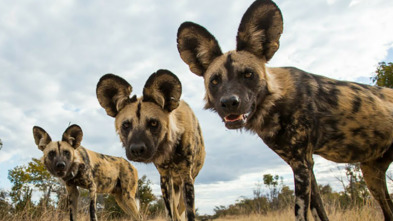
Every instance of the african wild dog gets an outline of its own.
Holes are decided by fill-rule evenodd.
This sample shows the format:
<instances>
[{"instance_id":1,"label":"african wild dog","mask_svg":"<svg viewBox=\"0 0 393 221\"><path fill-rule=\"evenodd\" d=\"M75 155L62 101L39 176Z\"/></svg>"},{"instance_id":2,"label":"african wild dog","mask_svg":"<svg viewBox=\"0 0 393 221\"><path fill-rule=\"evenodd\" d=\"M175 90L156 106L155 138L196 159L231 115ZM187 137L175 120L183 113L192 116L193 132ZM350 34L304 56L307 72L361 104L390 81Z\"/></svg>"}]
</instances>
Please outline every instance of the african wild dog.
<instances>
[{"instance_id":1,"label":"african wild dog","mask_svg":"<svg viewBox=\"0 0 393 221\"><path fill-rule=\"evenodd\" d=\"M181 84L177 76L166 70L159 70L151 75L145 84L143 91L143 97L138 98L135 96L129 97L132 91L131 85L121 77L111 74L106 74L99 80L96 91L99 102L109 116L115 117L115 128L126 151L126 155L129 160L147 163L153 162L160 175L161 188L163 197L169 216L173 220L185 219L183 215L187 215L188 220L195 220L194 189L194 180L203 166L205 155L204 144L201 129L197 119L188 105L180 99L182 91Z\"/></svg>"},{"instance_id":2,"label":"african wild dog","mask_svg":"<svg viewBox=\"0 0 393 221\"><path fill-rule=\"evenodd\" d=\"M97 153L80 146L83 134L81 128L77 125L71 125L65 131L62 137L62 141L52 141L48 133L43 129L37 126L33 126L33 133L36 145L44 154L42 160L45 166L51 174L61 179L66 184L67 195L70 214L70 220L77 220L77 206L79 193L78 186L89 190L90 202L90 220L97 220L96 211L96 193L110 193L114 195L117 203L126 213L132 216L136 219L140 220L137 204L135 200L135 195L137 190L138 180L137 170L128 162L124 158L118 157L114 157Z\"/></svg>"},{"instance_id":3,"label":"african wild dog","mask_svg":"<svg viewBox=\"0 0 393 221\"><path fill-rule=\"evenodd\" d=\"M380 204L386 220L393 220L393 205L386 188L385 173L393 159L393 90L389 89L336 80L308 73L292 67L276 68L269 68L265 65L279 48L279 39L283 29L282 15L276 4L269 0L257 0L246 11L238 29L236 49L223 54L215 38L203 27L191 22L185 22L179 27L177 37L178 49L181 57L189 66L191 71L204 78L206 93L206 108L217 112L229 129L244 128L254 132L275 152L291 166L294 174L296 202L295 209L296 220L308 220L307 215L310 205L314 220L328 220L324 210L313 171L313 154L317 154L329 160L342 163L352 163L359 162L368 187L372 194Z\"/></svg>"}]
</instances>

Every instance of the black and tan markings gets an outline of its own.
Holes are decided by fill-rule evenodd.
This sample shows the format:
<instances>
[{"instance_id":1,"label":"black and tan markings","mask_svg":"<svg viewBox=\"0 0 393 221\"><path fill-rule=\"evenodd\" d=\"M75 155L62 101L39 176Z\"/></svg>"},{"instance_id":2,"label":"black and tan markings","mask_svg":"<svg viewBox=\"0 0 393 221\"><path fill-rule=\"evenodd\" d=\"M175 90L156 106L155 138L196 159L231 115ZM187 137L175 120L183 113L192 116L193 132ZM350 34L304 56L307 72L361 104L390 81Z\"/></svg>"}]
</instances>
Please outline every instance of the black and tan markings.
<instances>
[{"instance_id":1,"label":"black and tan markings","mask_svg":"<svg viewBox=\"0 0 393 221\"><path fill-rule=\"evenodd\" d=\"M138 98L134 96L130 98L132 87L123 79L118 76L111 74L104 75L97 84L97 97L101 105L106 111L109 116L115 117L115 128L125 149L127 158L133 161L148 163L154 163L160 175L161 188L166 207L171 220L184 220L185 216L190 220L195 220L194 189L194 180L204 164L205 152L202 134L198 121L190 108L184 101L180 100L182 90L180 82L176 76L167 70L159 70L151 75L145 84L143 91L143 97Z\"/></svg>"},{"instance_id":2,"label":"black and tan markings","mask_svg":"<svg viewBox=\"0 0 393 221\"><path fill-rule=\"evenodd\" d=\"M179 27L177 40L180 56L189 66L191 71L204 78L206 93L206 108L216 111L229 129L245 128L258 134L267 145L290 165L294 173L296 201L295 211L297 220L308 220L307 214L310 207L315 220L329 220L324 210L313 171L313 153L336 162L361 163L361 169L369 189L381 206L386 220L393 220L393 205L387 190L385 179L385 173L393 158L393 90L389 89L336 80L308 73L292 67L278 68L269 68L265 65L279 48L279 39L283 29L282 15L278 7L271 0L256 0L244 14L238 30L236 50L223 54L215 38L203 26L190 22L185 22Z\"/></svg>"},{"instance_id":3,"label":"black and tan markings","mask_svg":"<svg viewBox=\"0 0 393 221\"><path fill-rule=\"evenodd\" d=\"M63 180L66 186L69 204L70 220L77 220L77 207L79 192L77 187L88 189L90 198L90 220L97 220L96 211L96 193L109 193L114 195L117 203L123 210L138 221L140 217L135 197L138 183L138 177L137 170L128 162L124 158L111 156L97 153L80 146L83 134L81 128L77 125L70 125L63 134L62 141L52 141L48 133L43 129L37 126L33 127L33 133L36 145L44 154L42 160L45 166L51 174Z\"/></svg>"}]
</instances>

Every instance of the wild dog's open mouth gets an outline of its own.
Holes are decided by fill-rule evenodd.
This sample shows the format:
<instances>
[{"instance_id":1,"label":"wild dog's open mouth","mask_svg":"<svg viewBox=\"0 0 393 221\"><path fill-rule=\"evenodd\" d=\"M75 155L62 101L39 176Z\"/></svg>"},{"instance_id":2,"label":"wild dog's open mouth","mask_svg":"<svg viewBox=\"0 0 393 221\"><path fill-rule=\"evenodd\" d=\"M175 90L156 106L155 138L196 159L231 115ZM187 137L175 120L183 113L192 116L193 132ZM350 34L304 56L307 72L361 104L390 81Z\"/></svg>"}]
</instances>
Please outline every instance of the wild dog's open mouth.
<instances>
[{"instance_id":1,"label":"wild dog's open mouth","mask_svg":"<svg viewBox=\"0 0 393 221\"><path fill-rule=\"evenodd\" d=\"M249 113L245 114L238 115L234 114L231 114L224 117L225 126L229 129L237 129L243 127L247 121L247 116L248 118Z\"/></svg>"},{"instance_id":2,"label":"wild dog's open mouth","mask_svg":"<svg viewBox=\"0 0 393 221\"><path fill-rule=\"evenodd\" d=\"M247 117L247 115L246 114L238 115L230 114L232 115L229 115L225 117L224 118L225 123L230 122L242 121L246 119Z\"/></svg>"}]
</instances>

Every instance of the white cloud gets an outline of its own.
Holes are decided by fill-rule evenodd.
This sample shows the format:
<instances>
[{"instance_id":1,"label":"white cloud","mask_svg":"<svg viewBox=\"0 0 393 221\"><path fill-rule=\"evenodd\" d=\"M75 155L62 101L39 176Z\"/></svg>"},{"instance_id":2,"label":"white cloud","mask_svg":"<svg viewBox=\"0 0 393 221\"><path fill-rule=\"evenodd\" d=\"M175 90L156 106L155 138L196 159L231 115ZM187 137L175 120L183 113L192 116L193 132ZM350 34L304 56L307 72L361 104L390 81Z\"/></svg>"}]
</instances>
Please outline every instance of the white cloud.
<instances>
[{"instance_id":1,"label":"white cloud","mask_svg":"<svg viewBox=\"0 0 393 221\"><path fill-rule=\"evenodd\" d=\"M118 1L38 1L23 3L7 0L0 3L0 108L0 137L4 144L0 154L0 188L10 186L6 178L7 170L26 162L32 157L40 157L41 153L35 146L31 130L34 125L40 125L49 132L54 140L59 138L69 123L76 123L82 126L84 133L83 145L93 150L118 156L124 156L124 151L114 130L114 120L105 114L95 97L95 88L99 78L106 73L115 73L127 79L133 85L133 94L141 95L144 83L150 74L161 68L170 70L178 75L183 84L183 97L194 110L202 126L207 152L205 165L197 179L197 204L201 213L211 212L215 205L227 205L242 195L251 196L254 185L261 178L263 173L282 174L290 186L292 178L290 168L255 135L227 130L215 113L203 110L204 87L202 79L191 73L178 54L176 46L176 32L182 21L193 21L206 27L218 40L223 51L234 49L236 33L241 17L252 1L221 0L179 1L170 0L163 4L158 0ZM371 76L378 62L387 57L389 48L393 48L393 31L390 27L393 19L393 2L389 0L366 1L360 0L337 1L333 0L301 1L278 0L278 4L282 11L285 25L280 48L270 63L271 66L295 66L310 72L347 80L366 79ZM337 165L316 157L316 175L321 184L335 182L334 173L327 173ZM146 174L158 188L158 174L154 166L135 163L140 175Z\"/></svg>"},{"instance_id":2,"label":"white cloud","mask_svg":"<svg viewBox=\"0 0 393 221\"><path fill-rule=\"evenodd\" d=\"M306 4L300 1L286 1L281 8L284 15L284 32L281 39L281 48L276 55L272 63L277 66L286 65L293 65L311 72L345 80L354 80L358 77L363 76L369 76L373 73L376 64L385 57L392 42L393 29L388 28L391 24L393 17L390 11L393 7L393 4L389 1L362 1L350 7L349 1L341 1L338 3L326 5L323 1L313 1L313 3ZM303 5L303 9L299 8Z\"/></svg>"}]
</instances>

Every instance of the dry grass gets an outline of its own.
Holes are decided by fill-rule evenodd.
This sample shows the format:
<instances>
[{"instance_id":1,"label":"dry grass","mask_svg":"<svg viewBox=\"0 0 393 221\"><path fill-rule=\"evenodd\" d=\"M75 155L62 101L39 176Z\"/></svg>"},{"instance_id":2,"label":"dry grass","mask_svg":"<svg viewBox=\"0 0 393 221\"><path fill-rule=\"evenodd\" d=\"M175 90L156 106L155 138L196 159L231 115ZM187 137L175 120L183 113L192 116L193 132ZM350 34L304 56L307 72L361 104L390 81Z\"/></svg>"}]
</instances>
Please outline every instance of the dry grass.
<instances>
[{"instance_id":1,"label":"dry grass","mask_svg":"<svg viewBox=\"0 0 393 221\"><path fill-rule=\"evenodd\" d=\"M371 206L365 206L359 209L344 210L340 210L332 207L327 206L326 209L330 220L350 221L354 221L383 220L383 216L381 211L379 207L375 207L370 205ZM239 221L274 221L291 220L295 220L293 209L289 208L281 211L270 212L265 215L260 215L256 214L245 216L231 216L214 219L214 221L230 221L234 220ZM29 215L23 213L16 215L8 216L0 218L0 221L18 221L22 220L27 221L68 221L69 217L67 212L49 211L39 217L34 218ZM89 214L79 214L79 220L84 221L89 221ZM109 214L100 214L99 220L104 221L109 221ZM148 221L167 221L163 216L162 218L150 219ZM125 221L130 219L122 218L124 219L118 219L112 221ZM313 220L310 213L309 219Z\"/></svg>"},{"instance_id":2,"label":"dry grass","mask_svg":"<svg viewBox=\"0 0 393 221\"><path fill-rule=\"evenodd\" d=\"M332 208L327 208L327 212L328 214L329 220L352 221L366 221L383 220L383 216L381 210L377 207L376 209L372 206L365 206L359 209L343 210L339 210ZM226 217L215 219L213 221L230 221L234 220L239 221L276 221L291 220L295 220L294 213L292 207L281 211L270 212L265 215L260 215L256 214L247 216ZM311 213L309 216L310 220L314 220L311 217Z\"/></svg>"},{"instance_id":3,"label":"dry grass","mask_svg":"<svg viewBox=\"0 0 393 221\"><path fill-rule=\"evenodd\" d=\"M0 216L0 221L55 221L69 221L69 213L64 211L60 211L56 210L57 211L50 211L46 212L40 216L36 217L35 217L29 213L25 212L22 212L18 214L7 215L3 217ZM98 218L98 220L103 221L127 221L132 220L132 217L128 218L110 219L111 214L107 213L99 213L101 214L97 214ZM79 213L78 216L78 220L81 221L90 221L90 217L89 214L83 214ZM148 219L146 220L153 221L166 221L166 219L164 218L156 218L154 219Z\"/></svg>"}]
</instances>

